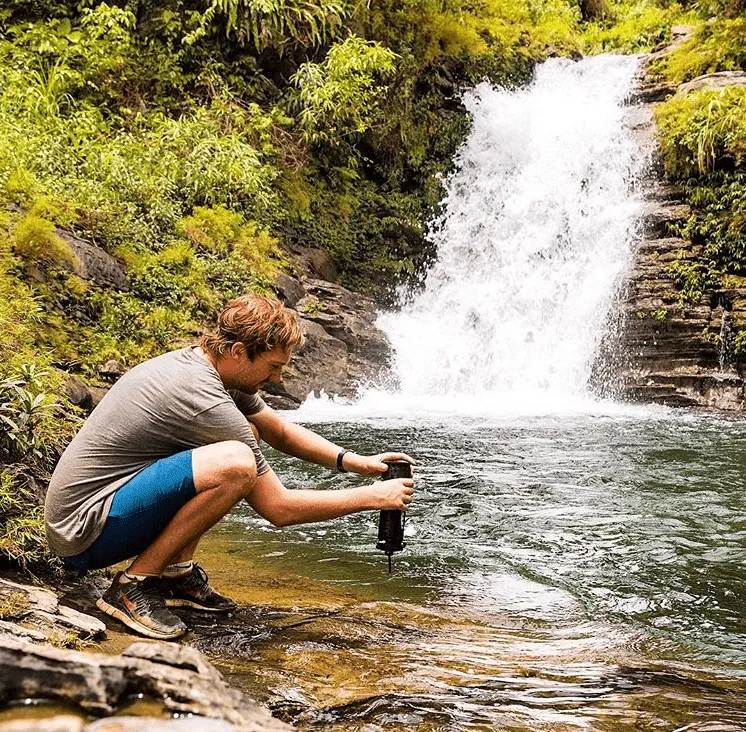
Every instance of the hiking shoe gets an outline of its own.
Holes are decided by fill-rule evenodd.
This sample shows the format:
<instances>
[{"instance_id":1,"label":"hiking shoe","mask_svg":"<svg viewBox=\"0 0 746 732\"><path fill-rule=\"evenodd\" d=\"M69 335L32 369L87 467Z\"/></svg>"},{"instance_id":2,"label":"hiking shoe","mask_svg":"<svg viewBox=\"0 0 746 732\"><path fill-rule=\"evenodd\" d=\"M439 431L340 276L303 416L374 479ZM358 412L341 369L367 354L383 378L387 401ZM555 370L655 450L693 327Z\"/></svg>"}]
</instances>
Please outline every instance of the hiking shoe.
<instances>
[{"instance_id":1,"label":"hiking shoe","mask_svg":"<svg viewBox=\"0 0 746 732\"><path fill-rule=\"evenodd\" d=\"M142 580L133 580L125 584L119 584L121 572L116 575L112 584L96 603L97 607L107 614L118 619L137 633L147 637L162 640L172 639L183 635L187 629L183 621L166 608L159 577L148 577Z\"/></svg>"},{"instance_id":2,"label":"hiking shoe","mask_svg":"<svg viewBox=\"0 0 746 732\"><path fill-rule=\"evenodd\" d=\"M233 612L237 606L233 600L220 594L209 585L207 574L204 569L195 563L190 573L177 577L162 577L161 580L164 590L165 604L170 607L188 607L211 612Z\"/></svg>"}]
</instances>

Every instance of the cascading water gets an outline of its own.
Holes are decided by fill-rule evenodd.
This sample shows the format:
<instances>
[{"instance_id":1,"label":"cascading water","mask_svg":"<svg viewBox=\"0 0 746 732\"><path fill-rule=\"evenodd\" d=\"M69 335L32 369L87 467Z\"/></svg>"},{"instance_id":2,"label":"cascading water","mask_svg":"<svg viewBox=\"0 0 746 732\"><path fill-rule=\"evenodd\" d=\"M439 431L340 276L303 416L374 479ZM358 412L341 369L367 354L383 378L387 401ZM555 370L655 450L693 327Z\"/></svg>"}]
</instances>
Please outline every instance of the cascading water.
<instances>
[{"instance_id":1,"label":"cascading water","mask_svg":"<svg viewBox=\"0 0 746 732\"><path fill-rule=\"evenodd\" d=\"M637 234L640 205L634 189L647 163L623 121L625 99L630 92L639 66L636 58L603 56L577 62L555 59L540 66L530 87L516 91L498 90L484 83L466 95L464 102L473 116L473 131L456 159L456 172L447 179L443 217L432 226L432 240L437 249L437 260L425 279L424 288L398 313L382 315L379 324L394 345L394 368L401 396L413 398L468 395L472 399L510 395L511 400L573 398L586 393L590 371L617 288L629 265Z\"/></svg>"}]
</instances>

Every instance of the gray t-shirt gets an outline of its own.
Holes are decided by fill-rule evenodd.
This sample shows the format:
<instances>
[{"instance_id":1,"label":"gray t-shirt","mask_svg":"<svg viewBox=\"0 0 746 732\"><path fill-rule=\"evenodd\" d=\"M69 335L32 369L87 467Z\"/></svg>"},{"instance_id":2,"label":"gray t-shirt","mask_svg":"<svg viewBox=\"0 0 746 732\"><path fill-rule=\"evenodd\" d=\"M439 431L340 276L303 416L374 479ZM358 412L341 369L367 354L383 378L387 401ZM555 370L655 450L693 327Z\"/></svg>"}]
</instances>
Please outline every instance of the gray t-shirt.
<instances>
[{"instance_id":1,"label":"gray t-shirt","mask_svg":"<svg viewBox=\"0 0 746 732\"><path fill-rule=\"evenodd\" d=\"M132 369L119 379L89 417L63 454L52 476L45 502L45 517L48 541L54 552L63 557L76 555L88 548L103 531L116 490L156 460L190 449L227 440L242 441L254 450L259 475L268 471L269 467L251 430L247 417L262 410L266 404L257 396L238 391L227 391L214 367L195 347L187 347L149 360Z\"/></svg>"}]
</instances>

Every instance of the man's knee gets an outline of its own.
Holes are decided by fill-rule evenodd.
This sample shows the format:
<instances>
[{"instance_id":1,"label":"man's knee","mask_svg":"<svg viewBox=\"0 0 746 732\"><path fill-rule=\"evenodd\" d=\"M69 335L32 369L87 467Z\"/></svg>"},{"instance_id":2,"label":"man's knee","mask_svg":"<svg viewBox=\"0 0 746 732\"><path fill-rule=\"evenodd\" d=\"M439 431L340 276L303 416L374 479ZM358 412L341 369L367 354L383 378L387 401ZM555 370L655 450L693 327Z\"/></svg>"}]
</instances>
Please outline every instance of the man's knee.
<instances>
[{"instance_id":1,"label":"man's knee","mask_svg":"<svg viewBox=\"0 0 746 732\"><path fill-rule=\"evenodd\" d=\"M210 488L223 487L233 489L244 495L250 492L256 480L257 474L256 460L252 449L244 443L237 441L227 441L195 449L193 455L194 482L198 491Z\"/></svg>"}]
</instances>

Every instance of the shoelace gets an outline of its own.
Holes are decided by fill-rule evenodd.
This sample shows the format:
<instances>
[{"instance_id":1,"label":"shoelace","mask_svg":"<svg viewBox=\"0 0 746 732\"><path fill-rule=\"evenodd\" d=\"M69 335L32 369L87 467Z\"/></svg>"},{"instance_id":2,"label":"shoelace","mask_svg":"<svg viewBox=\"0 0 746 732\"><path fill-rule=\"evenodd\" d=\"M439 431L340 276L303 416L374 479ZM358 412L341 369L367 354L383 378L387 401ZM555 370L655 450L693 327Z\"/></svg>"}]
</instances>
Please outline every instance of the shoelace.
<instances>
[{"instance_id":1,"label":"shoelace","mask_svg":"<svg viewBox=\"0 0 746 732\"><path fill-rule=\"evenodd\" d=\"M162 595L158 588L158 578L146 578L145 580L129 583L130 588L127 592L131 600L137 603L141 600L155 602L157 607L162 605L165 607Z\"/></svg>"},{"instance_id":2,"label":"shoelace","mask_svg":"<svg viewBox=\"0 0 746 732\"><path fill-rule=\"evenodd\" d=\"M187 584L190 586L201 589L205 588L209 586L208 577L206 572L199 564L195 563L193 566L192 573L185 578Z\"/></svg>"}]
</instances>

